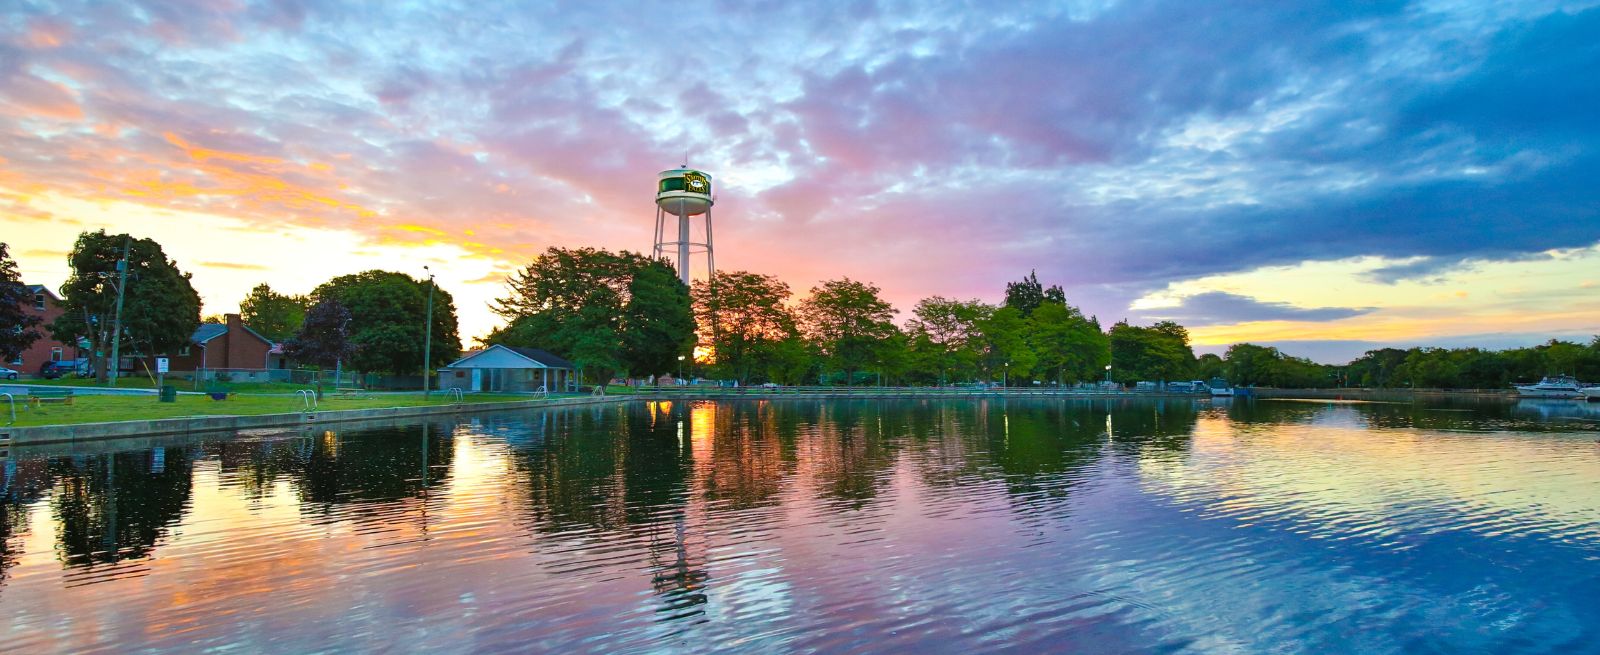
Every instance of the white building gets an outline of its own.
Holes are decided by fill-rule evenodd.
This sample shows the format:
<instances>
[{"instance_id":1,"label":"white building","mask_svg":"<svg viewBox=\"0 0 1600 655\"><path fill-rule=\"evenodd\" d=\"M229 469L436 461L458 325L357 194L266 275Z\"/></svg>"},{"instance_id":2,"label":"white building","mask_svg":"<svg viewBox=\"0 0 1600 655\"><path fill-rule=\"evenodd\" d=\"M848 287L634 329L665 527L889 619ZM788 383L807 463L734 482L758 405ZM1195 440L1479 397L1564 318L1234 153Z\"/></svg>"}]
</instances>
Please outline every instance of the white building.
<instances>
[{"instance_id":1,"label":"white building","mask_svg":"<svg viewBox=\"0 0 1600 655\"><path fill-rule=\"evenodd\" d=\"M465 391L506 392L537 392L542 389L552 393L566 391L576 386L572 364L565 359L540 349L494 345L484 349L470 353L447 366L439 369L439 389L458 387Z\"/></svg>"}]
</instances>

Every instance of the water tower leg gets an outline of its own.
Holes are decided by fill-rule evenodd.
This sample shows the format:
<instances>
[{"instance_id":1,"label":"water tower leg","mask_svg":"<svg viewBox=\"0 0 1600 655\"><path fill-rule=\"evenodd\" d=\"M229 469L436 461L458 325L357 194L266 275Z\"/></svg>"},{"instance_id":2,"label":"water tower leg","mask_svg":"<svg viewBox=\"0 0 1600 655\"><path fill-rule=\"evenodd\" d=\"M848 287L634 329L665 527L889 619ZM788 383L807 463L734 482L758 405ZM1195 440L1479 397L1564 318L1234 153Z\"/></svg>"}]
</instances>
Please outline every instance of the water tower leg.
<instances>
[{"instance_id":1,"label":"water tower leg","mask_svg":"<svg viewBox=\"0 0 1600 655\"><path fill-rule=\"evenodd\" d=\"M679 213L678 255L677 260L679 277L686 286L690 284L690 217L685 213Z\"/></svg>"}]
</instances>

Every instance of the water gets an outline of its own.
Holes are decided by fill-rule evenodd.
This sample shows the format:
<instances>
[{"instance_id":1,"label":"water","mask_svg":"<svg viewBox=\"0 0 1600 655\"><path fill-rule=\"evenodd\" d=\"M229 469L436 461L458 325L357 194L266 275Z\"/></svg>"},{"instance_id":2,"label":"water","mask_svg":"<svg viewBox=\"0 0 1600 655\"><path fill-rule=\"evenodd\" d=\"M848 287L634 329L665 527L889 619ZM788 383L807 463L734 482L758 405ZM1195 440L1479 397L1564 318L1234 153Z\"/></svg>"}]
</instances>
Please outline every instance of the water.
<instances>
[{"instance_id":1,"label":"water","mask_svg":"<svg viewBox=\"0 0 1600 655\"><path fill-rule=\"evenodd\" d=\"M1600 407L1568 402L1440 405L1257 401L990 401L669 402L492 415L394 427L174 440L155 447L95 446L13 450L5 462L0 557L0 648L8 653L93 652L849 652L1600 652Z\"/></svg>"}]
</instances>

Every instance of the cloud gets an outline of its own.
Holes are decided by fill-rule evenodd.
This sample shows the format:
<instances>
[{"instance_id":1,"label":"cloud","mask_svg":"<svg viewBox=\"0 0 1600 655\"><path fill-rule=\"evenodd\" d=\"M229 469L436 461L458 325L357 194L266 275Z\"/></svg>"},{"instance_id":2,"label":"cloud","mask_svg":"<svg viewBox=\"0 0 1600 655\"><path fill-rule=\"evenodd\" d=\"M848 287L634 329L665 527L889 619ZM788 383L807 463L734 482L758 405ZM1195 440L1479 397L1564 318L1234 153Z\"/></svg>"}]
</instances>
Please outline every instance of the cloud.
<instances>
[{"instance_id":1,"label":"cloud","mask_svg":"<svg viewBox=\"0 0 1600 655\"><path fill-rule=\"evenodd\" d=\"M260 271L271 270L268 266L254 264L230 262L201 261L198 266L209 268L236 270Z\"/></svg>"},{"instance_id":2,"label":"cloud","mask_svg":"<svg viewBox=\"0 0 1600 655\"><path fill-rule=\"evenodd\" d=\"M718 176L718 263L780 275L799 290L838 274L874 280L902 307L933 293L997 299L1004 283L1033 269L1100 316L1120 315L1132 300L1176 281L1263 267L1373 256L1404 263L1371 274L1392 282L1600 242L1600 126L1591 115L1600 98L1600 8L1520 3L1311 2L1288 4L1143 0L1098 4L1038 2L963 10L928 2L834 4L824 11L790 2L674 8L673 23L692 43L660 38L659 16L619 2L477 11L469 3L427 0L404 7L305 0L268 3L59 0L24 4L0 29L0 189L131 201L154 207L238 218L262 230L337 229L408 248L449 243L508 270L550 245L643 249L649 246L653 173L689 157ZM1194 320L1291 313L1295 308L1226 297L1191 298ZM1336 320L1345 307L1291 320Z\"/></svg>"},{"instance_id":3,"label":"cloud","mask_svg":"<svg viewBox=\"0 0 1600 655\"><path fill-rule=\"evenodd\" d=\"M1186 325L1202 326L1260 321L1333 321L1371 313L1376 308L1366 307L1326 307L1306 308L1280 302L1267 302L1240 295L1218 291L1211 291L1184 297L1177 306L1146 309L1140 312L1144 318L1155 320L1173 320Z\"/></svg>"}]
</instances>

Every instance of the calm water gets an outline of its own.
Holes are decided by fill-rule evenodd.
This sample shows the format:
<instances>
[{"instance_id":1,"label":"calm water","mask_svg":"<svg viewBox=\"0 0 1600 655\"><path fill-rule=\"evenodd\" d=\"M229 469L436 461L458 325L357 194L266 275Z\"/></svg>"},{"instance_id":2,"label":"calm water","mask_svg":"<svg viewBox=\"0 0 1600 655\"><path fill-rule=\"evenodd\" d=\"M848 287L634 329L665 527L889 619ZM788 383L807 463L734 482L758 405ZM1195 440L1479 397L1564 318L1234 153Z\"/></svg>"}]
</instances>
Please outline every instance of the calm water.
<instances>
[{"instance_id":1,"label":"calm water","mask_svg":"<svg viewBox=\"0 0 1600 655\"><path fill-rule=\"evenodd\" d=\"M1600 652L1600 407L1566 402L1469 406L1260 402L1011 401L702 402L501 414L391 428L188 440L131 450L89 446L13 451L5 462L0 548L0 649L5 652L388 651L471 652L850 652Z\"/></svg>"}]
</instances>

